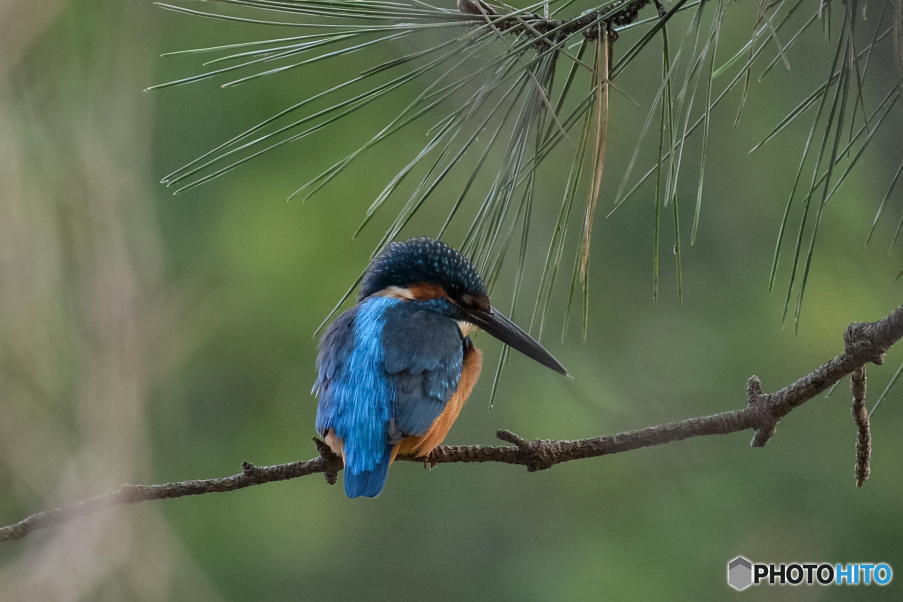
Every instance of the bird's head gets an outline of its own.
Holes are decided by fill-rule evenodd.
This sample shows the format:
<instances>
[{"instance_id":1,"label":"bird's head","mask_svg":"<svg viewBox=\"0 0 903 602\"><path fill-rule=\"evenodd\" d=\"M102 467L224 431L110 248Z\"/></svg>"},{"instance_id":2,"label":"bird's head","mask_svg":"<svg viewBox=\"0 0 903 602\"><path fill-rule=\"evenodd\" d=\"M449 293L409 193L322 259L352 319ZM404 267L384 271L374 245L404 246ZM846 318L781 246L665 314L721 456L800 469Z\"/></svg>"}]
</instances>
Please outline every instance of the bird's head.
<instances>
[{"instance_id":1,"label":"bird's head","mask_svg":"<svg viewBox=\"0 0 903 602\"><path fill-rule=\"evenodd\" d=\"M415 238L402 242L391 242L372 260L363 277L360 295L360 300L374 295L399 297L411 301L427 302L426 306L453 319L473 324L506 344L544 365L562 374L567 374L566 369L533 338L492 306L485 286L479 274L463 255L443 242L427 238Z\"/></svg>"}]
</instances>

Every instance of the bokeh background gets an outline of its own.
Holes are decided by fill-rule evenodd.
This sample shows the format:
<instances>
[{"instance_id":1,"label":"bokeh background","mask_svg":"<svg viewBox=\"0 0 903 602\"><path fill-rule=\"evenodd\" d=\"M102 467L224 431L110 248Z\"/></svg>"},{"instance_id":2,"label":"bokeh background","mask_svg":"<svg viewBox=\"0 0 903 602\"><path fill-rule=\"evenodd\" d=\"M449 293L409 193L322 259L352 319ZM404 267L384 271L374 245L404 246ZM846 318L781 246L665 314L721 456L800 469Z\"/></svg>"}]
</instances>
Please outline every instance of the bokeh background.
<instances>
[{"instance_id":1,"label":"bokeh background","mask_svg":"<svg viewBox=\"0 0 903 602\"><path fill-rule=\"evenodd\" d=\"M350 239L367 206L398 166L398 150L423 142L421 130L401 135L307 204L284 202L295 187L351 150L349 144L387 121L399 99L380 103L359 116L179 198L157 184L163 174L338 75L328 62L266 83L224 91L209 83L144 94L145 86L196 72L195 60L159 58L164 51L254 38L253 28L167 13L143 1L6 0L0 4L0 429L0 522L10 523L33 511L98 494L126 482L158 482L235 473L241 461L276 463L313 456L315 328L368 259L382 223ZM853 485L853 434L846 381L830 397L813 400L786 419L767 449L749 449L748 434L710 437L527 473L507 465L395 465L386 492L376 500L351 500L316 476L228 493L119 508L0 545L0 600L676 599L900 599L902 573L889 588L757 588L738 595L724 585L725 563L739 553L763 561L887 561L903 572L903 483L897 471L903 456L903 389L892 391L874 422L873 478L859 491ZM651 190L636 197L611 219L598 218L595 229L590 327L586 344L574 333L559 341L560 308L545 341L573 374L569 381L513 355L492 409L487 402L499 345L482 335L490 367L450 437L452 443L492 443L495 430L504 427L528 437L581 438L740 407L747 376L757 373L769 391L786 384L840 351L846 324L881 317L901 301L900 252L887 252L903 190L895 194L871 247L862 245L872 217L900 158L899 138L884 137L872 147L826 212L800 330L781 326L782 294L767 294L773 241L806 129L802 125L754 156L745 152L818 83L833 46L816 35L793 53L794 72L778 69L752 93L739 129L731 129L736 103L715 118L700 236L695 247L685 246L685 300L677 302L670 254L665 253L661 298L651 300ZM624 167L645 114L615 95L604 204ZM654 51L618 81L638 99L654 95L659 57ZM539 265L557 206L538 204L530 260ZM725 46L747 37L755 5L729 7ZM869 369L873 401L903 357L895 348L884 367ZM433 233L447 208L439 201L406 231L412 235ZM555 195L571 153L551 160L540 193ZM871 70L896 78L892 60L876 56ZM513 280L502 276L497 289L502 298ZM685 195L695 199L695 182L687 178ZM900 132L899 115L883 127Z\"/></svg>"}]
</instances>

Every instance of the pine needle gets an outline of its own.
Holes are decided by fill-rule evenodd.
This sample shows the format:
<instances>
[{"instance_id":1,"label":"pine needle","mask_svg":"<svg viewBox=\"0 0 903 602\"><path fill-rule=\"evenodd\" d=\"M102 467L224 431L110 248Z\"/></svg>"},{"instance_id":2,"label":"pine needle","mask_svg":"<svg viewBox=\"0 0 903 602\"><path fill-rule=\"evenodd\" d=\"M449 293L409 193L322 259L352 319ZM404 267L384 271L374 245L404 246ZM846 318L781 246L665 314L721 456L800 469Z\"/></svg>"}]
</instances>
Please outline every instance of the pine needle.
<instances>
[{"instance_id":1,"label":"pine needle","mask_svg":"<svg viewBox=\"0 0 903 602\"><path fill-rule=\"evenodd\" d=\"M603 177L606 156L610 90L608 85L611 63L611 42L608 31L600 29L600 36L595 43L596 48L595 71L593 82L596 100L595 105L595 138L593 156L593 169L589 195L586 206L581 246L580 275L581 283L586 286L588 279L588 271L593 224Z\"/></svg>"}]
</instances>

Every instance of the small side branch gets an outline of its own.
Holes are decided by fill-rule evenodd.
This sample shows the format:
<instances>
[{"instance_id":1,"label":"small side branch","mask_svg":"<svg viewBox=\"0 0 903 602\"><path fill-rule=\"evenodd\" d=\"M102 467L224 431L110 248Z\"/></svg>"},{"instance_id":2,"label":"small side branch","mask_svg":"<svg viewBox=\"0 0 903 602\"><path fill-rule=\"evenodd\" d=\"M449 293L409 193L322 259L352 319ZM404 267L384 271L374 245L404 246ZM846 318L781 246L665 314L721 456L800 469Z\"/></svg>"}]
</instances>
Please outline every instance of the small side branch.
<instances>
[{"instance_id":1,"label":"small side branch","mask_svg":"<svg viewBox=\"0 0 903 602\"><path fill-rule=\"evenodd\" d=\"M728 434L752 429L756 431L751 446L763 447L774 434L778 422L795 408L812 399L846 376L853 374L853 414L858 428L856 480L859 487L868 478L871 441L865 404L865 365L869 363L881 364L887 350L903 337L903 305L875 323L852 323L845 333L845 351L794 382L773 393L763 393L760 380L753 375L747 383L747 403L744 408L685 420L597 437L577 440L527 440L509 431L498 431L497 436L512 446L489 446L475 445L439 447L426 458L427 464L494 462L525 466L528 471L543 470L564 462L625 452L702 436ZM323 472L328 482L334 483L342 462L325 443L317 441L319 456L308 460L261 467L245 462L240 473L225 477L193 480L152 485L124 485L115 491L62 507L33 514L16 523L0 527L0 542L20 539L35 531L121 504L230 491L270 482L281 481ZM397 460L423 462L424 458L402 456Z\"/></svg>"},{"instance_id":2,"label":"small side branch","mask_svg":"<svg viewBox=\"0 0 903 602\"><path fill-rule=\"evenodd\" d=\"M856 369L851 375L852 408L851 412L857 429L856 454L856 460L854 474L857 487L862 487L870 475L871 439L869 415L865 403L867 384L866 368L863 366Z\"/></svg>"}]
</instances>

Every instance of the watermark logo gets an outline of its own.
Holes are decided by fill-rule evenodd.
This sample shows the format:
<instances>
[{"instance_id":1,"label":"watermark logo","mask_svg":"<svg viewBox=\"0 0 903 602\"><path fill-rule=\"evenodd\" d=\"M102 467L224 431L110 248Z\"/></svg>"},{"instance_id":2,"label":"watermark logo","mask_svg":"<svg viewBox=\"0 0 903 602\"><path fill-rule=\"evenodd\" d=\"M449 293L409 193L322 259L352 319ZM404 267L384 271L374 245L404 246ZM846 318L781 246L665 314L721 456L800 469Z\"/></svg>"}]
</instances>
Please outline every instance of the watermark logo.
<instances>
[{"instance_id":1,"label":"watermark logo","mask_svg":"<svg viewBox=\"0 0 903 602\"><path fill-rule=\"evenodd\" d=\"M742 591L751 586L753 582L753 566L750 560L742 556L738 556L728 563L727 572L727 581L730 586L738 591Z\"/></svg>"},{"instance_id":2,"label":"watermark logo","mask_svg":"<svg viewBox=\"0 0 903 602\"><path fill-rule=\"evenodd\" d=\"M778 563L754 562L743 556L738 556L727 563L727 585L738 591L742 591L754 585L764 584L775 585L845 585L849 586L862 585L873 585L884 586L890 584L893 578L893 570L888 562L866 563L834 563L822 562L818 563L802 562Z\"/></svg>"}]
</instances>

